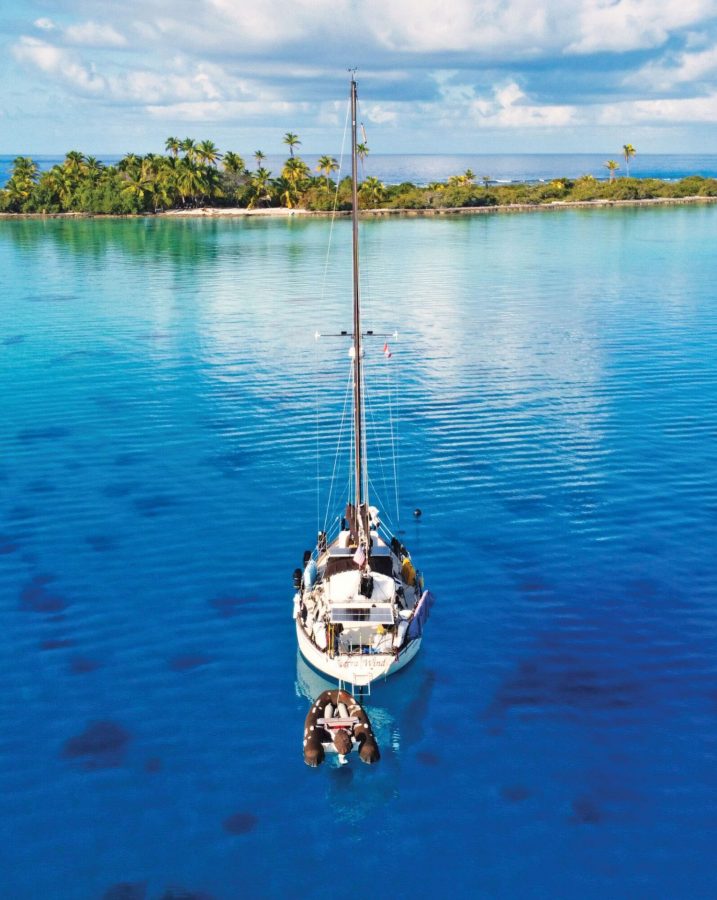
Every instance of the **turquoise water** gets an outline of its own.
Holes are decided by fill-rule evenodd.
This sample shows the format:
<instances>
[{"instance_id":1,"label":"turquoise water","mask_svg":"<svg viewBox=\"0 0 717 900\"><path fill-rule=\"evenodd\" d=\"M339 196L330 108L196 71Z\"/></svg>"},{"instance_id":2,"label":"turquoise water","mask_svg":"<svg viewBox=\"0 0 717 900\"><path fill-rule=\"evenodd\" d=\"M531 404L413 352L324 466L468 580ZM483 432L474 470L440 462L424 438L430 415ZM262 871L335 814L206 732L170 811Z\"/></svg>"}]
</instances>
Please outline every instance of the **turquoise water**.
<instances>
[{"instance_id":1,"label":"turquoise water","mask_svg":"<svg viewBox=\"0 0 717 900\"><path fill-rule=\"evenodd\" d=\"M714 550L717 540L717 208L582 210L440 220L370 220L363 227L365 327L401 333L387 362L379 339L366 352L378 442L372 443L374 488L438 597L419 659L370 698L384 756L379 765L308 770L301 761L301 729L315 681L297 662L291 610L291 574L323 519L347 374L344 342L313 335L350 328L349 222L337 221L327 266L328 221L0 221L0 441L0 642L0 895L11 898L133 896L298 896L364 885L373 896L598 897L714 896L713 833L717 790L717 620ZM399 413L399 508L383 476L391 468L386 420Z\"/></svg>"}]
</instances>

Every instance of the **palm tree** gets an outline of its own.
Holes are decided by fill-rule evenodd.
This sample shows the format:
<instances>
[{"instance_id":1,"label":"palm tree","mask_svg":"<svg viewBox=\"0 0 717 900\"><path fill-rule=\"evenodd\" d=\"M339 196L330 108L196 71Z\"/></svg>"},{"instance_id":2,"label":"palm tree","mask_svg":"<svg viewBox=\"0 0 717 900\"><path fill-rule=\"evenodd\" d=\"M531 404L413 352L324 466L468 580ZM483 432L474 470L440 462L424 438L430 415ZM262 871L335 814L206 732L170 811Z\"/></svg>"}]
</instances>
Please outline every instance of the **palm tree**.
<instances>
[{"instance_id":1,"label":"palm tree","mask_svg":"<svg viewBox=\"0 0 717 900\"><path fill-rule=\"evenodd\" d=\"M151 184L147 179L144 172L141 168L139 171L129 172L125 172L124 177L124 185L122 189L122 193L135 198L139 201L139 206L144 207L146 200L153 193Z\"/></svg>"},{"instance_id":2,"label":"palm tree","mask_svg":"<svg viewBox=\"0 0 717 900\"><path fill-rule=\"evenodd\" d=\"M180 149L191 162L195 156L196 148L195 141L188 137L180 142Z\"/></svg>"},{"instance_id":3,"label":"palm tree","mask_svg":"<svg viewBox=\"0 0 717 900\"><path fill-rule=\"evenodd\" d=\"M19 212L21 207L30 197L36 185L39 171L37 164L30 157L17 157L13 163L12 173L4 192L9 201L10 207Z\"/></svg>"},{"instance_id":4,"label":"palm tree","mask_svg":"<svg viewBox=\"0 0 717 900\"><path fill-rule=\"evenodd\" d=\"M287 208L292 208L296 203L298 199L298 195L303 187L306 180L310 175L310 170L304 161L300 159L292 157L286 161L281 173L281 176L285 184L282 194L284 198Z\"/></svg>"},{"instance_id":5,"label":"palm tree","mask_svg":"<svg viewBox=\"0 0 717 900\"><path fill-rule=\"evenodd\" d=\"M253 155L257 166L257 170L262 168L262 164L266 157L264 153L260 150L256 150Z\"/></svg>"},{"instance_id":6,"label":"palm tree","mask_svg":"<svg viewBox=\"0 0 717 900\"><path fill-rule=\"evenodd\" d=\"M464 173L462 177L464 185L472 185L475 180L475 174L469 167Z\"/></svg>"},{"instance_id":7,"label":"palm tree","mask_svg":"<svg viewBox=\"0 0 717 900\"><path fill-rule=\"evenodd\" d=\"M93 180L97 179L105 168L103 163L92 156L88 156L85 160L85 166L87 175Z\"/></svg>"},{"instance_id":8,"label":"palm tree","mask_svg":"<svg viewBox=\"0 0 717 900\"><path fill-rule=\"evenodd\" d=\"M223 162L223 166L225 171L231 174L241 175L245 172L246 168L244 159L238 154L231 151L229 151L224 155Z\"/></svg>"},{"instance_id":9,"label":"palm tree","mask_svg":"<svg viewBox=\"0 0 717 900\"><path fill-rule=\"evenodd\" d=\"M61 166L57 165L44 175L43 180L45 184L52 194L56 197L61 209L65 210L69 208L73 189L72 180L65 169Z\"/></svg>"},{"instance_id":10,"label":"palm tree","mask_svg":"<svg viewBox=\"0 0 717 900\"><path fill-rule=\"evenodd\" d=\"M165 149L172 154L172 156L176 158L181 148L181 141L176 137L168 137L165 142Z\"/></svg>"},{"instance_id":11,"label":"palm tree","mask_svg":"<svg viewBox=\"0 0 717 900\"><path fill-rule=\"evenodd\" d=\"M365 199L370 206L374 207L380 204L385 198L385 187L381 181L376 177L370 176L363 181L360 188L360 196Z\"/></svg>"},{"instance_id":12,"label":"palm tree","mask_svg":"<svg viewBox=\"0 0 717 900\"><path fill-rule=\"evenodd\" d=\"M29 157L16 157L13 162L12 177L24 180L36 180L39 170L37 164Z\"/></svg>"},{"instance_id":13,"label":"palm tree","mask_svg":"<svg viewBox=\"0 0 717 900\"><path fill-rule=\"evenodd\" d=\"M140 159L136 154L128 153L121 159L117 165L118 170L121 172L127 172L134 169L140 165Z\"/></svg>"},{"instance_id":14,"label":"palm tree","mask_svg":"<svg viewBox=\"0 0 717 900\"><path fill-rule=\"evenodd\" d=\"M66 154L65 159L63 163L63 167L70 175L77 176L84 173L85 169L85 157L80 151L71 151Z\"/></svg>"},{"instance_id":15,"label":"palm tree","mask_svg":"<svg viewBox=\"0 0 717 900\"><path fill-rule=\"evenodd\" d=\"M179 194L177 187L177 180L179 164L179 159L175 156L162 159L158 167L156 175L154 196L155 200L155 206L167 208L176 204Z\"/></svg>"},{"instance_id":16,"label":"palm tree","mask_svg":"<svg viewBox=\"0 0 717 900\"><path fill-rule=\"evenodd\" d=\"M608 169L609 173L609 182L612 183L615 178L615 173L618 168L619 170L619 164L613 160L608 160L603 166Z\"/></svg>"},{"instance_id":17,"label":"palm tree","mask_svg":"<svg viewBox=\"0 0 717 900\"><path fill-rule=\"evenodd\" d=\"M629 164L630 160L637 152L633 146L630 143L623 145L623 153L626 165L627 177L630 177Z\"/></svg>"},{"instance_id":18,"label":"palm tree","mask_svg":"<svg viewBox=\"0 0 717 900\"><path fill-rule=\"evenodd\" d=\"M296 134L287 131L282 141L289 146L290 153L290 157L293 158L294 154L294 147L300 145L301 142Z\"/></svg>"},{"instance_id":19,"label":"palm tree","mask_svg":"<svg viewBox=\"0 0 717 900\"><path fill-rule=\"evenodd\" d=\"M205 140L198 143L195 148L195 152L197 160L208 165L214 165L222 156L215 144L209 140Z\"/></svg>"},{"instance_id":20,"label":"palm tree","mask_svg":"<svg viewBox=\"0 0 717 900\"><path fill-rule=\"evenodd\" d=\"M331 173L339 170L339 164L335 158L324 154L323 156L319 157L316 169L319 173L323 173L325 175L326 183L326 190L329 191L329 180Z\"/></svg>"},{"instance_id":21,"label":"palm tree","mask_svg":"<svg viewBox=\"0 0 717 900\"><path fill-rule=\"evenodd\" d=\"M271 200L270 181L271 172L260 166L251 177L250 185L251 197L247 208L252 209L258 204L261 205Z\"/></svg>"},{"instance_id":22,"label":"palm tree","mask_svg":"<svg viewBox=\"0 0 717 900\"><path fill-rule=\"evenodd\" d=\"M366 157L369 153L369 148L366 142L357 143L356 148L356 152L363 165Z\"/></svg>"},{"instance_id":23,"label":"palm tree","mask_svg":"<svg viewBox=\"0 0 717 900\"><path fill-rule=\"evenodd\" d=\"M485 188L487 188L490 184L492 180L491 176L487 175L482 175L481 179Z\"/></svg>"},{"instance_id":24,"label":"palm tree","mask_svg":"<svg viewBox=\"0 0 717 900\"><path fill-rule=\"evenodd\" d=\"M195 202L206 193L205 169L194 162L189 156L185 156L181 161L177 174L177 185L183 204L187 198Z\"/></svg>"}]
</instances>

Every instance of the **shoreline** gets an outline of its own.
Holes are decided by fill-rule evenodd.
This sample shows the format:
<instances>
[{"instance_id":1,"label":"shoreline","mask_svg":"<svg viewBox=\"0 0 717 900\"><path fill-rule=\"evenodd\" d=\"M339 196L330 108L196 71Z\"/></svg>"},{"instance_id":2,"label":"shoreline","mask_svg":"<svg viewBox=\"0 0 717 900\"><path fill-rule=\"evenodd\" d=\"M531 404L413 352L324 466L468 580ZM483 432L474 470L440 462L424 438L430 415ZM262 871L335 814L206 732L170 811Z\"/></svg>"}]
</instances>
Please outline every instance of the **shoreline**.
<instances>
[{"instance_id":1,"label":"shoreline","mask_svg":"<svg viewBox=\"0 0 717 900\"><path fill-rule=\"evenodd\" d=\"M412 209L404 208L381 208L360 210L361 218L466 216L578 209L712 204L717 203L717 197L695 195L686 197L668 197L618 200L602 199L578 201L552 201L538 204L522 203L491 206ZM154 213L122 214L111 214L76 212L46 213L26 213L0 212L0 219L64 219L203 218L311 218L350 217L351 211L335 211L309 210L301 208L289 209L282 207L249 210L241 207L197 207L199 208L166 210Z\"/></svg>"}]
</instances>

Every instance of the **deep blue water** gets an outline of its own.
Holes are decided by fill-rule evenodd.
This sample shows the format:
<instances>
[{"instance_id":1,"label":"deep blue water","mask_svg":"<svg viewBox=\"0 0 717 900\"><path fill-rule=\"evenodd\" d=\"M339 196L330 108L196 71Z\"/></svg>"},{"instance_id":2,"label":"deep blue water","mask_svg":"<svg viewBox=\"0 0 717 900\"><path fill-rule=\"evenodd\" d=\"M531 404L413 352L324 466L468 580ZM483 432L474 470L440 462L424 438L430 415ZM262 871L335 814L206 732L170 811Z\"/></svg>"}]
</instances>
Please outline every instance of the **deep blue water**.
<instances>
[{"instance_id":1,"label":"deep blue water","mask_svg":"<svg viewBox=\"0 0 717 900\"><path fill-rule=\"evenodd\" d=\"M344 343L312 335L349 327L349 222L338 220L324 287L327 221L0 221L0 441L0 612L0 897L100 898L120 882L143 886L152 900L173 886L225 900L362 890L378 898L445 896L583 898L715 897L713 851L717 804L717 298L717 208L581 210L439 220L373 220L363 225L367 327L401 332L390 361L369 346L367 377L383 447L380 461L372 443L374 486L396 519L381 471L388 467L387 411L399 415L399 526L437 599L420 656L405 672L375 689L369 705L384 751L378 767L305 768L300 744L308 694L321 688L297 662L291 610L291 573L317 532L317 443L321 522L347 374Z\"/></svg>"},{"instance_id":2,"label":"deep blue water","mask_svg":"<svg viewBox=\"0 0 717 900\"><path fill-rule=\"evenodd\" d=\"M377 177L386 183L395 184L407 181L422 184L445 180L470 168L475 172L478 182L485 176L496 182L527 181L531 182L546 181L556 178L576 178L586 174L602 179L608 178L604 163L609 159L616 159L621 165L618 175L626 175L626 168L619 151L606 153L580 154L487 154L429 155L369 154L364 165L365 174ZM638 154L630 163L630 174L639 177L652 177L675 180L692 175L717 178L717 154ZM263 164L276 175L280 172L286 156L268 154ZM0 186L6 182L12 165L13 156L0 156ZM43 171L62 161L63 156L35 156L35 160ZM318 156L313 154L301 154L315 172ZM116 163L120 157L115 155L102 155L102 160L108 164ZM250 169L254 167L254 159L248 154L245 160ZM344 161L344 172L350 172L350 161Z\"/></svg>"}]
</instances>

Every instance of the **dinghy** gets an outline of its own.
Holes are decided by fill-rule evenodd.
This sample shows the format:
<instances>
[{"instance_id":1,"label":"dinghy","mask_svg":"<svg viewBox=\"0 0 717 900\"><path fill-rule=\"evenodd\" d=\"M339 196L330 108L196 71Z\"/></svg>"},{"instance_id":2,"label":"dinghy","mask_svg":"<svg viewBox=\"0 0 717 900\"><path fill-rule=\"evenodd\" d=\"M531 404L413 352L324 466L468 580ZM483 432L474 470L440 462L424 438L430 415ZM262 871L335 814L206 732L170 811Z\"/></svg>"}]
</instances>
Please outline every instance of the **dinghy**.
<instances>
[{"instance_id":1,"label":"dinghy","mask_svg":"<svg viewBox=\"0 0 717 900\"><path fill-rule=\"evenodd\" d=\"M344 764L352 750L356 750L361 761L371 765L380 759L380 752L368 717L362 706L351 694L343 690L326 690L313 702L305 721L303 744L304 762L311 767L317 767L323 762L327 753L337 753L339 763Z\"/></svg>"}]
</instances>

